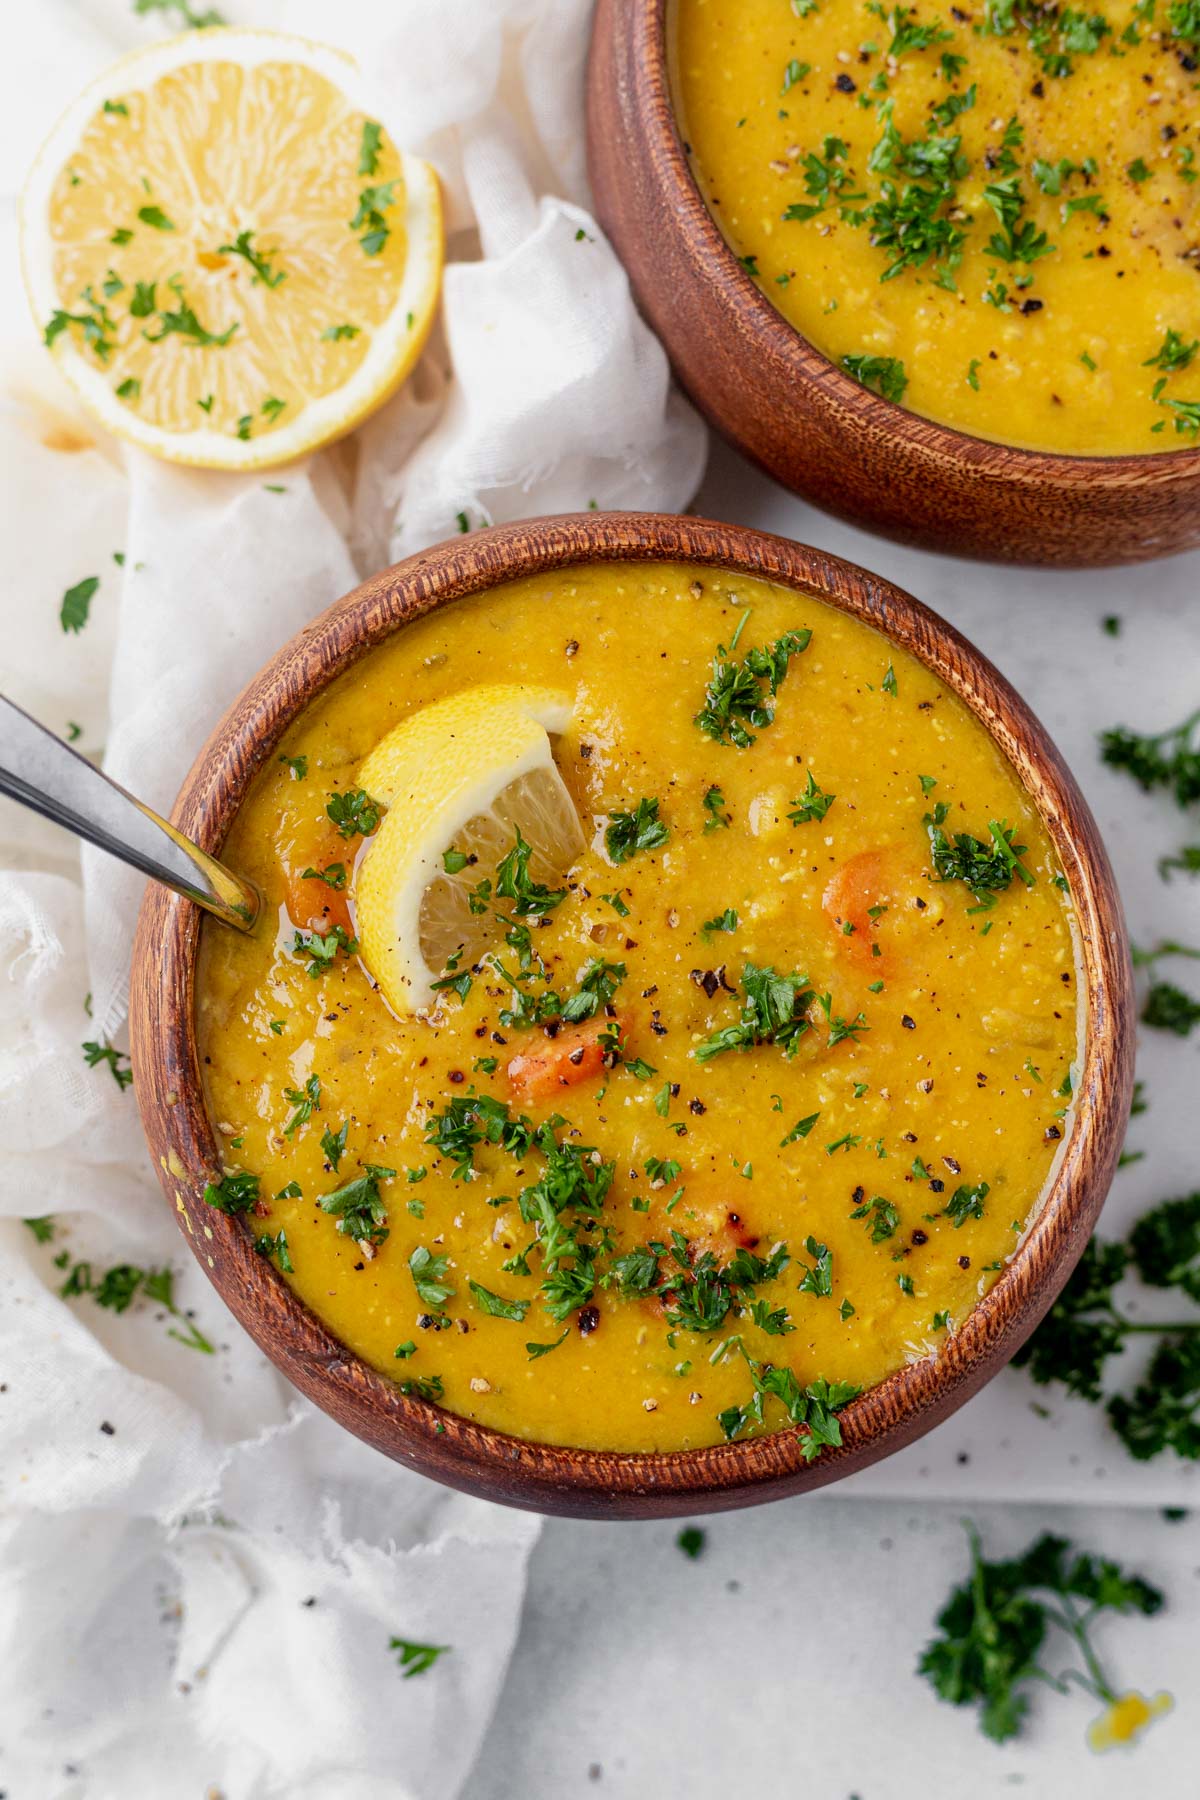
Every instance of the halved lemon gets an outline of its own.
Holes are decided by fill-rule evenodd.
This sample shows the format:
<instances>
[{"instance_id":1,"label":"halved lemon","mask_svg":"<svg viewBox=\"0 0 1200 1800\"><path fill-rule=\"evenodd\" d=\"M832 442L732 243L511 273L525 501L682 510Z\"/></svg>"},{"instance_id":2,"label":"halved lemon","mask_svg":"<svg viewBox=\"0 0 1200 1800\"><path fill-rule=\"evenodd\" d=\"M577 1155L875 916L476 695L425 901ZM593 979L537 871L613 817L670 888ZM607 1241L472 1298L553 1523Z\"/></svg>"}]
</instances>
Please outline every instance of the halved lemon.
<instances>
[{"instance_id":1,"label":"halved lemon","mask_svg":"<svg viewBox=\"0 0 1200 1800\"><path fill-rule=\"evenodd\" d=\"M362 957L393 1009L402 1016L427 1007L437 998L433 983L459 951L464 969L496 934L495 920L470 910L469 893L514 846L517 831L531 848L529 868L532 879L554 887L578 855L584 841L578 814L555 763L549 738L566 730L573 704L569 696L554 690L500 685L471 688L425 707L386 736L360 766L358 785L389 809L357 870L354 894L357 934Z\"/></svg>"},{"instance_id":2,"label":"halved lemon","mask_svg":"<svg viewBox=\"0 0 1200 1800\"><path fill-rule=\"evenodd\" d=\"M187 34L135 52L93 83L62 118L36 160L21 203L22 258L34 315L59 365L89 409L112 431L169 460L230 469L270 466L306 453L353 427L397 388L417 359L433 319L440 287L443 239L440 193L431 167L397 148L368 110L354 64L338 52L283 34L233 29Z\"/></svg>"}]
</instances>

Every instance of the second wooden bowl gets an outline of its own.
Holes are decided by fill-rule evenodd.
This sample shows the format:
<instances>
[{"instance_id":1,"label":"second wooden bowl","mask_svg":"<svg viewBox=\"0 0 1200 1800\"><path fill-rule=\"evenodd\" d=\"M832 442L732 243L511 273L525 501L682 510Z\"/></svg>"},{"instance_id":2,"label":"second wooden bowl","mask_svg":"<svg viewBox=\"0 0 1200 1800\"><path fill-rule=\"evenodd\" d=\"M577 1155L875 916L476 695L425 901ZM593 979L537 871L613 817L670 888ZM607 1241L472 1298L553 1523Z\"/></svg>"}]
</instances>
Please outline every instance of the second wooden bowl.
<instances>
[{"instance_id":1,"label":"second wooden bowl","mask_svg":"<svg viewBox=\"0 0 1200 1800\"><path fill-rule=\"evenodd\" d=\"M598 217L624 262L641 309L662 341L684 388L713 425L784 485L838 515L902 541L984 560L1067 566L1095 566L1141 561L1200 546L1200 448L1108 457L1065 456L1008 447L941 426L874 395L830 361L781 316L739 263L699 193L676 122L668 73L667 32L670 0L597 0L588 79L588 158Z\"/></svg>"},{"instance_id":2,"label":"second wooden bowl","mask_svg":"<svg viewBox=\"0 0 1200 1800\"><path fill-rule=\"evenodd\" d=\"M740 1506L822 1486L887 1455L945 1418L1002 1368L1047 1310L1084 1249L1109 1186L1128 1119L1133 1070L1132 976L1120 903L1095 823L1063 761L1031 712L986 659L934 614L890 583L841 560L777 537L691 518L591 513L494 528L435 547L379 575L341 600L282 649L245 690L197 758L172 815L175 823L208 850L219 853L236 811L293 719L336 677L411 619L506 580L584 564L680 560L761 577L818 597L869 624L922 661L981 721L1035 802L1070 885L1086 1011L1083 1053L1072 1123L1039 1214L997 1282L936 1356L911 1364L861 1396L840 1414L844 1445L807 1464L792 1430L678 1453L629 1454L562 1448L506 1436L416 1399L353 1354L303 1305L268 1260L255 1253L245 1224L205 1205L202 1190L220 1174L221 1156L206 1109L193 1013L201 914L192 904L150 883L139 919L132 976L131 1029L135 1089L154 1166L193 1254L260 1348L300 1390L342 1424L386 1454L442 1482L514 1506L590 1517L683 1515Z\"/></svg>"}]
</instances>

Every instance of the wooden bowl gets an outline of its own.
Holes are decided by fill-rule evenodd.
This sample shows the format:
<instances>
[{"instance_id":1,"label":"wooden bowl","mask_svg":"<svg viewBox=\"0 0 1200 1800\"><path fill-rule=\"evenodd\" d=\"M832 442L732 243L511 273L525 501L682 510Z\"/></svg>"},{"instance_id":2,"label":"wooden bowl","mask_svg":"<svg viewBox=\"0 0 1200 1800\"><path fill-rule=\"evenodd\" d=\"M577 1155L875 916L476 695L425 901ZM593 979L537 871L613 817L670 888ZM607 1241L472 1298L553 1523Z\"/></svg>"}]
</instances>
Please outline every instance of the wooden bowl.
<instances>
[{"instance_id":1,"label":"wooden bowl","mask_svg":"<svg viewBox=\"0 0 1200 1800\"><path fill-rule=\"evenodd\" d=\"M666 30L669 0L597 0L588 74L588 157L597 215L624 263L641 309L663 343L684 388L713 425L782 484L836 514L905 542L985 560L1064 566L1100 566L1148 559L1200 546L1200 447L1142 455L1080 457L1011 448L939 425L880 398L846 374L787 323L742 268L700 195L676 121L669 84Z\"/></svg>"},{"instance_id":2,"label":"wooden bowl","mask_svg":"<svg viewBox=\"0 0 1200 1800\"><path fill-rule=\"evenodd\" d=\"M452 539L384 572L345 597L288 644L247 687L198 756L172 814L177 826L216 853L255 773L270 761L287 726L327 683L410 619L510 578L611 560L686 560L795 586L874 626L921 661L973 711L1009 760L1036 804L1070 883L1077 919L1086 1008L1086 1043L1074 1118L1041 1212L999 1280L939 1352L889 1377L841 1412L844 1446L806 1465L793 1430L693 1451L653 1454L594 1452L521 1441L402 1395L397 1385L359 1360L293 1294L268 1260L254 1253L246 1225L204 1205L201 1191L220 1171L221 1158L205 1108L193 1013L201 915L194 905L150 883L139 918L132 973L131 1034L136 1093L154 1165L192 1249L223 1298L268 1357L310 1399L380 1451L442 1482L501 1502L554 1513L636 1517L690 1514L749 1504L828 1484L910 1442L961 1405L1007 1362L1051 1304L1088 1240L1112 1177L1129 1113L1134 1051L1132 976L1120 901L1095 823L1061 756L1023 702L981 654L929 610L887 581L824 553L744 528L673 516L591 513L506 526Z\"/></svg>"}]
</instances>

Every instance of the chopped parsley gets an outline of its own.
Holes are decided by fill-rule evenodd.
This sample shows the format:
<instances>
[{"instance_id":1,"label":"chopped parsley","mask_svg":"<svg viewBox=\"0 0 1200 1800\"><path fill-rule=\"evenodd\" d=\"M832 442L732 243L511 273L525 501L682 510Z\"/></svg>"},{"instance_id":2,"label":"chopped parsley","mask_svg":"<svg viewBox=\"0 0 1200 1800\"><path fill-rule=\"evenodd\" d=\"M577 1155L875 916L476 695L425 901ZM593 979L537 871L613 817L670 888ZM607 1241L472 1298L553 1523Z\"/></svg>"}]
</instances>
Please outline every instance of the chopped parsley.
<instances>
[{"instance_id":1,"label":"chopped parsley","mask_svg":"<svg viewBox=\"0 0 1200 1800\"><path fill-rule=\"evenodd\" d=\"M254 1239L254 1248L257 1253L270 1260L274 1260L282 1273L295 1273L285 1232L281 1228L275 1235L265 1234Z\"/></svg>"},{"instance_id":2,"label":"chopped parsley","mask_svg":"<svg viewBox=\"0 0 1200 1800\"><path fill-rule=\"evenodd\" d=\"M747 1049L766 1043L779 1045L789 1056L794 1055L800 1038L812 1026L805 1010L815 996L807 976L800 974L780 974L772 967L747 962L742 970L741 983L744 996L740 1017L736 1023L719 1028L692 1052L696 1060L703 1063L726 1051Z\"/></svg>"},{"instance_id":3,"label":"chopped parsley","mask_svg":"<svg viewBox=\"0 0 1200 1800\"><path fill-rule=\"evenodd\" d=\"M252 242L254 230L242 230L231 244L222 244L219 248L218 255L235 255L245 260L253 271L252 284L261 283L269 288L275 288L286 279L286 273L271 266L270 258L277 255L277 251L260 251L255 249Z\"/></svg>"},{"instance_id":4,"label":"chopped parsley","mask_svg":"<svg viewBox=\"0 0 1200 1800\"><path fill-rule=\"evenodd\" d=\"M894 1235L900 1224L900 1215L895 1205L882 1196L874 1196L853 1209L849 1215L852 1220L866 1222L871 1243L878 1244L886 1241Z\"/></svg>"},{"instance_id":5,"label":"chopped parsley","mask_svg":"<svg viewBox=\"0 0 1200 1800\"><path fill-rule=\"evenodd\" d=\"M897 404L901 402L908 383L903 361L895 358L863 353L842 356L842 365L859 383L869 388L886 400Z\"/></svg>"},{"instance_id":6,"label":"chopped parsley","mask_svg":"<svg viewBox=\"0 0 1200 1800\"><path fill-rule=\"evenodd\" d=\"M945 1214L953 1220L956 1228L960 1228L970 1219L981 1219L984 1215L984 1202L989 1192L989 1185L986 1181L973 1185L962 1185L956 1189L945 1209Z\"/></svg>"},{"instance_id":7,"label":"chopped parsley","mask_svg":"<svg viewBox=\"0 0 1200 1800\"><path fill-rule=\"evenodd\" d=\"M327 816L337 827L342 836L349 838L356 836L370 836L379 828L380 810L362 789L332 794L326 808Z\"/></svg>"},{"instance_id":8,"label":"chopped parsley","mask_svg":"<svg viewBox=\"0 0 1200 1800\"><path fill-rule=\"evenodd\" d=\"M830 1297L832 1292L832 1253L825 1244L817 1242L810 1234L805 1241L805 1248L809 1256L814 1259L811 1266L797 1264L802 1273L798 1291L818 1297Z\"/></svg>"},{"instance_id":9,"label":"chopped parsley","mask_svg":"<svg viewBox=\"0 0 1200 1800\"><path fill-rule=\"evenodd\" d=\"M365 187L359 194L357 210L349 225L351 232L361 232L359 243L365 254L370 257L378 256L383 250L390 235L390 227L383 213L395 203L395 181Z\"/></svg>"},{"instance_id":10,"label":"chopped parsley","mask_svg":"<svg viewBox=\"0 0 1200 1800\"><path fill-rule=\"evenodd\" d=\"M609 814L609 820L605 833L605 848L612 862L619 865L631 859L634 855L660 847L668 841L670 834L668 825L659 818L659 799L642 796L633 811L616 811Z\"/></svg>"},{"instance_id":11,"label":"chopped parsley","mask_svg":"<svg viewBox=\"0 0 1200 1800\"><path fill-rule=\"evenodd\" d=\"M738 929L739 921L737 912L731 907L726 907L722 913L707 920L701 925L700 929L703 936L707 937L715 933L732 933Z\"/></svg>"},{"instance_id":12,"label":"chopped parsley","mask_svg":"<svg viewBox=\"0 0 1200 1800\"><path fill-rule=\"evenodd\" d=\"M307 973L314 980L331 971L340 952L348 958L356 954L358 949L357 939L351 939L340 924L334 924L328 933L323 934L313 931L295 930L291 954L308 959Z\"/></svg>"},{"instance_id":13,"label":"chopped parsley","mask_svg":"<svg viewBox=\"0 0 1200 1800\"><path fill-rule=\"evenodd\" d=\"M773 1399L782 1405L789 1421L796 1428L804 1458L812 1462L828 1447L841 1447L842 1436L837 1413L856 1398L861 1389L849 1383L830 1383L822 1377L802 1387L792 1371L750 1358L738 1339L737 1346L747 1363L754 1391L750 1400L742 1405L730 1407L717 1416L725 1438L732 1441L749 1429L764 1426L766 1401Z\"/></svg>"},{"instance_id":14,"label":"chopped parsley","mask_svg":"<svg viewBox=\"0 0 1200 1800\"><path fill-rule=\"evenodd\" d=\"M811 770L808 770L806 789L802 795L792 803L792 807L788 814L789 821L794 825L810 822L819 822L824 819L837 796L824 792L815 781Z\"/></svg>"},{"instance_id":15,"label":"chopped parsley","mask_svg":"<svg viewBox=\"0 0 1200 1800\"><path fill-rule=\"evenodd\" d=\"M170 335L176 335L199 347L222 347L228 344L238 329L237 320L224 331L216 335L201 324L195 311L184 295L181 276L170 277L167 283L177 303L174 307L156 306L154 299L154 283L149 288L149 306L145 314L139 314L136 306L131 303L131 311L137 316L148 316L153 311L158 321L158 332L144 330L142 335L149 343L158 343Z\"/></svg>"},{"instance_id":16,"label":"chopped parsley","mask_svg":"<svg viewBox=\"0 0 1200 1800\"><path fill-rule=\"evenodd\" d=\"M932 813L925 814L923 820L928 833L935 873L940 882L961 881L973 894L979 910L988 910L995 905L995 893L1008 890L1015 875L1028 887L1033 887L1035 878L1021 861L1026 847L1015 842L1015 828L1009 828L1006 821L989 821L990 845L966 833L956 833L951 840L942 829L950 808L946 802L938 802Z\"/></svg>"},{"instance_id":17,"label":"chopped parsley","mask_svg":"<svg viewBox=\"0 0 1200 1800\"><path fill-rule=\"evenodd\" d=\"M374 1246L382 1243L388 1236L387 1213L379 1192L379 1182L395 1177L395 1169L367 1164L357 1178L331 1193L320 1198L320 1210L337 1217L337 1230L364 1246Z\"/></svg>"},{"instance_id":18,"label":"chopped parsley","mask_svg":"<svg viewBox=\"0 0 1200 1800\"><path fill-rule=\"evenodd\" d=\"M357 173L361 176L374 175L377 171L383 133L380 124L371 120L365 120L362 128Z\"/></svg>"},{"instance_id":19,"label":"chopped parsley","mask_svg":"<svg viewBox=\"0 0 1200 1800\"><path fill-rule=\"evenodd\" d=\"M284 1137L291 1137L298 1128L309 1121L314 1110L319 1110L321 1086L319 1077L315 1074L308 1078L302 1089L285 1088L285 1097L294 1109L283 1131Z\"/></svg>"},{"instance_id":20,"label":"chopped parsley","mask_svg":"<svg viewBox=\"0 0 1200 1800\"><path fill-rule=\"evenodd\" d=\"M515 1322L523 1322L531 1302L526 1299L506 1300L474 1280L469 1278L468 1287L481 1311L488 1315ZM446 1259L435 1259L444 1263Z\"/></svg>"},{"instance_id":21,"label":"chopped parsley","mask_svg":"<svg viewBox=\"0 0 1200 1800\"><path fill-rule=\"evenodd\" d=\"M774 718L773 701L786 677L791 659L805 651L811 640L811 631L803 628L786 632L771 645L749 649L740 661L731 656L737 641L736 632L730 650L720 644L715 653L702 707L693 720L702 733L717 742L747 748L756 741L749 727L757 731L770 725Z\"/></svg>"},{"instance_id":22,"label":"chopped parsley","mask_svg":"<svg viewBox=\"0 0 1200 1800\"><path fill-rule=\"evenodd\" d=\"M724 811L725 797L719 786L712 785L706 791L703 797L703 807L708 815L703 826L704 833L709 834L720 829L727 828L730 824L730 815Z\"/></svg>"}]
</instances>

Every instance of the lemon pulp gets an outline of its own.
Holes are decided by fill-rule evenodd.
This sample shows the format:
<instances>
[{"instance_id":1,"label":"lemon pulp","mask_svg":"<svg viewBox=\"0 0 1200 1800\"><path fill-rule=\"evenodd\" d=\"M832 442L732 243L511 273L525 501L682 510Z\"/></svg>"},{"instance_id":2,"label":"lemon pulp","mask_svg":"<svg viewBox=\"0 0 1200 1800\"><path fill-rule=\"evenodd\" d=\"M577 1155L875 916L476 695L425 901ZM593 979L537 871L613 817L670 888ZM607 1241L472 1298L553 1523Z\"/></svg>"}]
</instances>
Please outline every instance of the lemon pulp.
<instances>
[{"instance_id":1,"label":"lemon pulp","mask_svg":"<svg viewBox=\"0 0 1200 1800\"><path fill-rule=\"evenodd\" d=\"M470 893L513 847L518 833L531 849L529 872L533 879L553 886L584 846L576 808L553 759L550 736L566 729L571 701L554 690L497 686L473 688L423 709L386 736L364 762L358 774L361 787L389 809L358 867L354 894L357 934L363 959L396 1013L406 1014L428 1006L435 997L434 981L454 956L467 967L496 932L490 913L471 910Z\"/></svg>"},{"instance_id":2,"label":"lemon pulp","mask_svg":"<svg viewBox=\"0 0 1200 1800\"><path fill-rule=\"evenodd\" d=\"M427 165L401 152L352 95L353 66L320 47L270 34L227 30L157 46L118 64L68 112L35 165L22 210L26 268L38 322L68 376L111 428L175 459L238 466L285 460L343 431L395 389L418 355L436 304L441 262L441 218L436 179Z\"/></svg>"}]
</instances>

